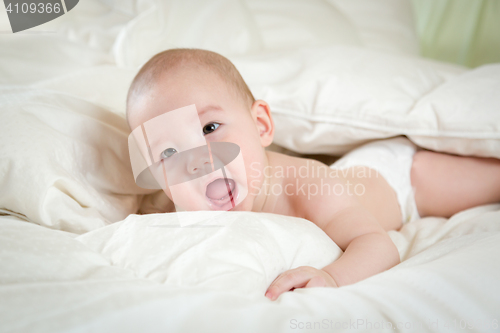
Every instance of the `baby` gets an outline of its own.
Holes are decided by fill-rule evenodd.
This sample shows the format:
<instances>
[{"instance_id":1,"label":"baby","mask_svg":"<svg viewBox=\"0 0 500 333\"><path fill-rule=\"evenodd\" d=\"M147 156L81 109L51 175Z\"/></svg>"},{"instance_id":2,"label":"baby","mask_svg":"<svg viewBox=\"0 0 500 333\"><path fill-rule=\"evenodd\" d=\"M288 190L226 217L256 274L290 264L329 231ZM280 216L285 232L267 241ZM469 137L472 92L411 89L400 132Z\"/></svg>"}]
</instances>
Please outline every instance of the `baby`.
<instances>
[{"instance_id":1,"label":"baby","mask_svg":"<svg viewBox=\"0 0 500 333\"><path fill-rule=\"evenodd\" d=\"M179 209L188 210L252 211L274 213L304 218L315 223L345 252L338 260L321 269L305 266L286 271L277 277L264 295L273 301L282 293L297 288L320 287L338 287L351 284L393 267L400 262L399 252L386 232L399 229L403 223L425 216L448 217L467 208L500 201L500 159L463 157L421 150L404 137L395 138L369 143L349 153L330 167L317 161L289 156L265 150L273 141L274 127L270 106L264 101L255 99L234 65L221 55L208 51L196 49L172 49L157 54L142 67L132 82L127 99L127 121L135 136L143 138L137 145L143 153L147 166L160 186Z\"/></svg>"}]
</instances>

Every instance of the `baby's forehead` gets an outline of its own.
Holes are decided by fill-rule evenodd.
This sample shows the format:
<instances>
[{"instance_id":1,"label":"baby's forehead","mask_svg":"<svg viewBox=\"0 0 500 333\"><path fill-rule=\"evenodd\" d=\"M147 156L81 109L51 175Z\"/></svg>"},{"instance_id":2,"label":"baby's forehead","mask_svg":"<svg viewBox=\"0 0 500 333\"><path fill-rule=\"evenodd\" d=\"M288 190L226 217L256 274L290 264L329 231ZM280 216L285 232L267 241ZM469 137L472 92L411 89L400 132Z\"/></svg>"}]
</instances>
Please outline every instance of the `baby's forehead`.
<instances>
[{"instance_id":1,"label":"baby's forehead","mask_svg":"<svg viewBox=\"0 0 500 333\"><path fill-rule=\"evenodd\" d=\"M166 111L157 115L156 114L151 117L142 124L145 130L156 136L161 135L165 136L167 134L172 133L181 134L184 132L188 133L194 131L201 132L201 123L199 118L198 111L195 104L190 105L175 109Z\"/></svg>"},{"instance_id":2,"label":"baby's forehead","mask_svg":"<svg viewBox=\"0 0 500 333\"><path fill-rule=\"evenodd\" d=\"M148 91L140 96L136 96L133 102L128 105L127 112L127 120L131 129L132 130L146 123L150 123L161 122L165 124L199 120L195 104L187 104L182 107L170 106L164 101L158 99L158 97Z\"/></svg>"},{"instance_id":3,"label":"baby's forehead","mask_svg":"<svg viewBox=\"0 0 500 333\"><path fill-rule=\"evenodd\" d=\"M157 68L157 74L152 76L150 80L147 80L148 91L149 90L153 91L158 88L161 90L166 87L171 88L181 85L186 86L190 86L194 85L198 88L202 87L211 88L215 85L228 87L231 83L230 77L225 73L223 73L206 64L192 63L187 63L185 64L179 64L173 67L167 69Z\"/></svg>"}]
</instances>

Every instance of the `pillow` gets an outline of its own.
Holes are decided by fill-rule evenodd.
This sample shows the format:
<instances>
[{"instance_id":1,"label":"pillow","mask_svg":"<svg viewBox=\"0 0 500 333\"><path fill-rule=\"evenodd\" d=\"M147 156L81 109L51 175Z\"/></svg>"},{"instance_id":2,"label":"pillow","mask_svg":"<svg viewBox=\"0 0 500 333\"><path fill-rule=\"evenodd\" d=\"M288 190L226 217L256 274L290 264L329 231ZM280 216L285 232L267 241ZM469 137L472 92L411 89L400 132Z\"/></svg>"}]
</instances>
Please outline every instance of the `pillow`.
<instances>
[{"instance_id":1,"label":"pillow","mask_svg":"<svg viewBox=\"0 0 500 333\"><path fill-rule=\"evenodd\" d=\"M138 67L155 54L169 48L184 47L205 48L229 56L259 53L263 51L280 50L293 50L313 46L342 45L358 46L372 49L405 54L417 55L419 51L419 44L413 19L412 7L409 0L385 0L374 3L370 0L250 0L236 2L225 0L214 2L199 2L196 6L178 1L166 1L151 0L142 2L137 8L136 16L121 31L114 46L114 56L119 67ZM125 11L131 10L125 4Z\"/></svg>"},{"instance_id":2,"label":"pillow","mask_svg":"<svg viewBox=\"0 0 500 333\"><path fill-rule=\"evenodd\" d=\"M491 157L500 158L500 63L482 66L467 72L437 87L430 93L419 99L411 112L418 116L425 128L419 131L413 131L406 133L412 141L421 146L428 149L462 155L474 155L482 157Z\"/></svg>"},{"instance_id":3,"label":"pillow","mask_svg":"<svg viewBox=\"0 0 500 333\"><path fill-rule=\"evenodd\" d=\"M406 135L422 147L444 152L500 158L500 102L498 93L500 86L500 65L482 67L470 72L461 67L425 59L345 46L306 48L292 52L277 52L264 55L231 58L249 85L255 97L266 101L270 104L276 127L274 143L290 150L305 154L325 154L340 155L370 140L401 135Z\"/></svg>"},{"instance_id":4,"label":"pillow","mask_svg":"<svg viewBox=\"0 0 500 333\"><path fill-rule=\"evenodd\" d=\"M262 42L262 50L291 50L309 46L328 45L348 45L363 46L355 25L335 6L323 0L246 0L245 4L257 26Z\"/></svg>"},{"instance_id":5,"label":"pillow","mask_svg":"<svg viewBox=\"0 0 500 333\"><path fill-rule=\"evenodd\" d=\"M207 49L224 54L243 54L259 51L262 47L261 37L250 12L242 1L223 0L215 2L199 1L195 2L149 0L141 2L137 9L137 16L129 22L120 32L116 40L113 50L116 64L121 67L131 67L136 68L144 63L157 53L172 48L182 47Z\"/></svg>"},{"instance_id":6,"label":"pillow","mask_svg":"<svg viewBox=\"0 0 500 333\"><path fill-rule=\"evenodd\" d=\"M70 73L77 71L86 71L94 66L109 62L109 56L80 44L72 43L61 38L55 34L30 34L21 32L11 36L0 36L0 59L2 59L0 66L1 73L0 80L0 85L27 85L45 80L49 80L55 77L66 76Z\"/></svg>"},{"instance_id":7,"label":"pillow","mask_svg":"<svg viewBox=\"0 0 500 333\"><path fill-rule=\"evenodd\" d=\"M139 188L134 182L128 154L128 139L129 130L124 118L84 100L68 95L48 90L24 88L5 88L0 91L0 111L2 118L0 125L0 184L0 208L23 214L32 222L51 228L77 233L83 233L123 219L138 210L142 196L153 191Z\"/></svg>"},{"instance_id":8,"label":"pillow","mask_svg":"<svg viewBox=\"0 0 500 333\"><path fill-rule=\"evenodd\" d=\"M419 55L419 39L417 35L415 21L414 23L412 2L408 0L327 0L333 5L341 11L353 24L357 29L360 39L365 47L371 49L401 54L414 55Z\"/></svg>"},{"instance_id":9,"label":"pillow","mask_svg":"<svg viewBox=\"0 0 500 333\"><path fill-rule=\"evenodd\" d=\"M289 50L308 46L337 44L363 46L356 28L336 7L321 0L268 0L201 2L194 6L190 3L175 1L166 1L151 0L143 3L138 9L138 14L120 33L114 47L114 54L117 65L121 67L139 67L155 54L166 49L181 47L202 48L217 52L225 56L251 54L267 50Z\"/></svg>"},{"instance_id":10,"label":"pillow","mask_svg":"<svg viewBox=\"0 0 500 333\"><path fill-rule=\"evenodd\" d=\"M79 236L75 238L94 251L103 255L113 266L132 270L138 278L146 278L155 282L177 287L196 287L224 291L236 292L246 295L258 294L263 296L271 282L283 271L300 266L310 266L321 269L340 257L342 251L320 228L305 219L265 213L239 212L204 212L207 221L185 227L180 227L175 214L181 214L185 220L193 219L198 212L183 212L172 214L129 215L124 221Z\"/></svg>"}]
</instances>

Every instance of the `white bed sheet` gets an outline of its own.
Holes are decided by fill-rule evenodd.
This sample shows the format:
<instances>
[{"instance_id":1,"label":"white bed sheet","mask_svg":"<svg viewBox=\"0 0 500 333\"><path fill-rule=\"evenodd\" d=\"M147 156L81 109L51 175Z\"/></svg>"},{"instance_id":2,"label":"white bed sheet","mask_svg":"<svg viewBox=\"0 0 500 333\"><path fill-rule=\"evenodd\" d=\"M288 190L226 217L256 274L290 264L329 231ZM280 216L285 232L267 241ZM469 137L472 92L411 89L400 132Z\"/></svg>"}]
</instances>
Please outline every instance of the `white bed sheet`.
<instances>
[{"instance_id":1,"label":"white bed sheet","mask_svg":"<svg viewBox=\"0 0 500 333\"><path fill-rule=\"evenodd\" d=\"M350 286L339 288L319 288L299 289L284 294L274 303L264 297L265 285L278 273L265 270L273 265L262 259L266 253L276 255L271 249L275 241L262 239L260 244L267 244L258 255L249 250L249 234L233 232L247 230L249 224L243 223L231 233L235 244L222 243L218 249L205 240L197 243L202 249L209 249L225 256L218 257L229 270L212 276L208 284L193 280L163 279L171 266L148 260L163 255L171 259L174 255L161 248L161 242L153 241L146 246L133 246L134 242L144 240L140 225L155 219L166 218L164 214L145 216L132 215L126 220L81 236L39 226L11 217L1 217L0 252L0 314L0 332L199 332L310 332L319 330L297 328L319 321L324 328L337 325L338 331L364 330L378 324L376 331L394 332L398 324L403 332L442 331L460 331L460 324L481 332L494 331L498 320L500 268L498 257L500 250L500 205L489 205L462 212L449 219L427 218L406 224L400 232L390 232L404 262L387 271ZM199 277L216 272L221 267L212 260L202 263L209 254L196 250L185 263L198 260ZM231 277L245 272L248 267L253 267L255 291L230 283ZM326 260L313 257L323 247L317 244L315 249L302 249L302 257L282 261L292 268L310 260ZM282 236L281 248L290 250L301 237L302 230L297 229ZM241 265L230 265L230 250L246 251L248 259L239 257ZM260 221L277 227L276 218L287 220L283 217L265 213ZM305 220L288 221L298 227L317 228ZM243 221L255 218L255 213L238 213ZM162 232L173 235L179 231L174 228L163 228ZM312 245L316 238L312 237L301 243ZM232 220L222 217L221 224ZM249 265L260 261L261 267ZM329 240L318 237L319 243ZM179 244L188 239L179 238Z\"/></svg>"}]
</instances>

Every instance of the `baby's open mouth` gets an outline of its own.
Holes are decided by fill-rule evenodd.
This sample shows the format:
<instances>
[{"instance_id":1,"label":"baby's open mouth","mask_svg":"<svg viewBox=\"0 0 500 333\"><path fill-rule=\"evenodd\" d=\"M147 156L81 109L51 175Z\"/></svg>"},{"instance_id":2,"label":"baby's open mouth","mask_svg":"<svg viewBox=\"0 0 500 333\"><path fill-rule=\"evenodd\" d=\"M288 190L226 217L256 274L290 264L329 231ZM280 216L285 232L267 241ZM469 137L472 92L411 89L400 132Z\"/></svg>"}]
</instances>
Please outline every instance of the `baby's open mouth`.
<instances>
[{"instance_id":1,"label":"baby's open mouth","mask_svg":"<svg viewBox=\"0 0 500 333\"><path fill-rule=\"evenodd\" d=\"M234 192L236 184L234 180L229 178L219 178L208 184L206 190L206 195L210 200L213 204L219 208L223 208L224 206L228 205L228 209L232 208L235 205L230 202L233 201Z\"/></svg>"}]
</instances>

